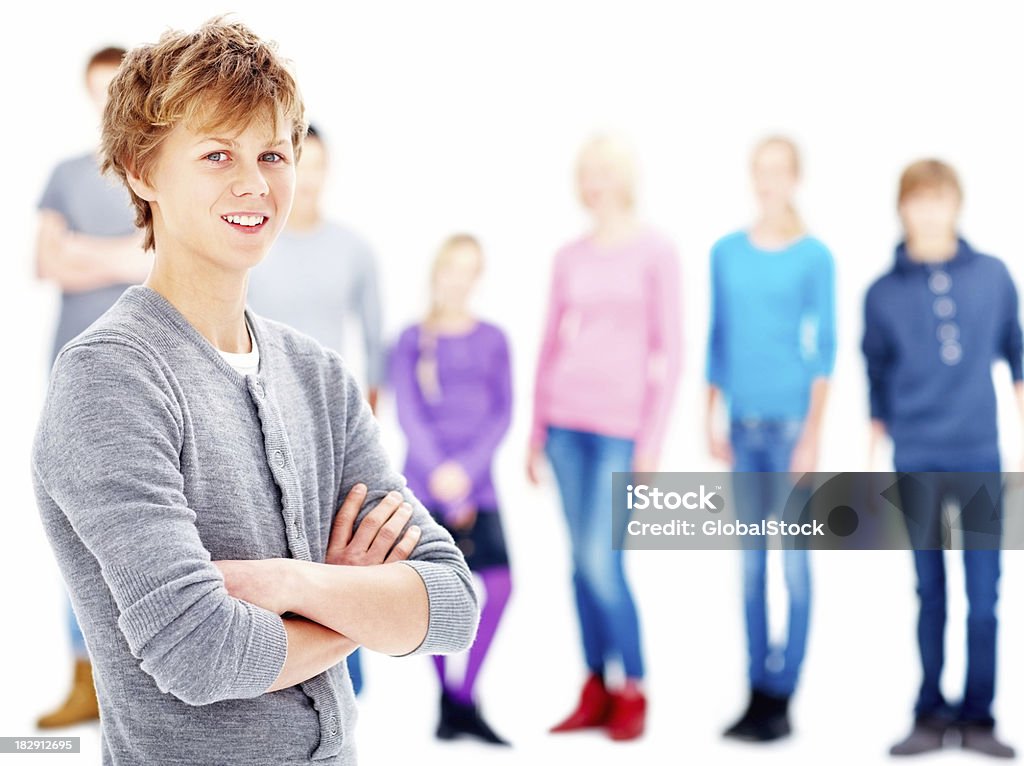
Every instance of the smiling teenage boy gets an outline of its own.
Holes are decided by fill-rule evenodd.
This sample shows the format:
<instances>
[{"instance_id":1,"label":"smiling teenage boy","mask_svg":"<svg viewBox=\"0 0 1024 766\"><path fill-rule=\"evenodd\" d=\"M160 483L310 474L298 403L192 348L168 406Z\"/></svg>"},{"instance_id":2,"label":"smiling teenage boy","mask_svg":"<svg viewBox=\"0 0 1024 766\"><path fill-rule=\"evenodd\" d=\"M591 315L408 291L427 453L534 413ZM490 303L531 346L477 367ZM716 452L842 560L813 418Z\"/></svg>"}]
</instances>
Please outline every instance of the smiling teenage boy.
<instances>
[{"instance_id":1,"label":"smiling teenage boy","mask_svg":"<svg viewBox=\"0 0 1024 766\"><path fill-rule=\"evenodd\" d=\"M214 19L193 33L167 32L158 43L130 50L112 84L103 124L104 167L126 182L155 262L146 284L130 288L90 329L65 346L56 360L33 451L33 475L41 514L92 655L101 713L103 764L211 763L354 764L355 699L343 659L357 645L392 655L460 652L471 643L477 619L477 600L463 555L389 466L372 413L340 357L306 336L246 309L247 272L263 258L289 214L305 126L301 97L291 74L273 48L243 26Z\"/></svg>"},{"instance_id":2,"label":"smiling teenage boy","mask_svg":"<svg viewBox=\"0 0 1024 766\"><path fill-rule=\"evenodd\" d=\"M968 601L966 685L962 701L954 707L943 698L940 687L943 664L946 597L944 553L937 537L921 537L937 530L945 497L952 496L965 508L982 481L998 499L1000 463L992 363L997 357L1008 361L1019 403L1024 407L1021 332L1016 289L1005 265L997 258L977 252L956 233L962 190L952 167L931 158L914 163L905 170L900 181L898 207L906 238L897 248L895 266L871 286L866 297L863 345L869 379L873 445L886 432L892 439L896 472L928 472L905 479L904 507L913 545L920 603L918 637L923 673L911 734L891 748L891 755L910 755L942 748L948 731L959 731L962 747L998 757L1013 757L1013 750L995 737L992 710L996 677L997 589L1000 570L999 533L985 545L964 545L963 558Z\"/></svg>"}]
</instances>

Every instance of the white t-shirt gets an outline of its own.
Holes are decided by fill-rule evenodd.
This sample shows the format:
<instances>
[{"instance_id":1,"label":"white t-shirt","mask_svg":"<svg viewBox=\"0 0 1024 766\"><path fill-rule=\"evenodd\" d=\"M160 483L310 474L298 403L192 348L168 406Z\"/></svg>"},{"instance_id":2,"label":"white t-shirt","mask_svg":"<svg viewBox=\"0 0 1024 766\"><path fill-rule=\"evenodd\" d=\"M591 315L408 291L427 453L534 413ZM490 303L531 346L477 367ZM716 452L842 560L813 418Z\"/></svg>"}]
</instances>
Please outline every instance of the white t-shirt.
<instances>
[{"instance_id":1,"label":"white t-shirt","mask_svg":"<svg viewBox=\"0 0 1024 766\"><path fill-rule=\"evenodd\" d=\"M256 375L259 367L259 350L254 335L246 322L252 348L251 352L245 353L237 353L227 352L217 349L223 358L242 375Z\"/></svg>"}]
</instances>

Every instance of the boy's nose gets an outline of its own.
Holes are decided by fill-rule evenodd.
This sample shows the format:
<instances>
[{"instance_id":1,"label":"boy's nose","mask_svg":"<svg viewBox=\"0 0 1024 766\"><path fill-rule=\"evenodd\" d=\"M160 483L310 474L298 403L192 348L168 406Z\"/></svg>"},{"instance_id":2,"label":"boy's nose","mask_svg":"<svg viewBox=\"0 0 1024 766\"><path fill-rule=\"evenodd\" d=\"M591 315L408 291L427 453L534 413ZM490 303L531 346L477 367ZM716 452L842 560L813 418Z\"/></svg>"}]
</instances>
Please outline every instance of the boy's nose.
<instances>
[{"instance_id":1,"label":"boy's nose","mask_svg":"<svg viewBox=\"0 0 1024 766\"><path fill-rule=\"evenodd\" d=\"M269 186L258 164L240 164L235 178L232 185L232 193L236 196L262 196L268 193Z\"/></svg>"}]
</instances>

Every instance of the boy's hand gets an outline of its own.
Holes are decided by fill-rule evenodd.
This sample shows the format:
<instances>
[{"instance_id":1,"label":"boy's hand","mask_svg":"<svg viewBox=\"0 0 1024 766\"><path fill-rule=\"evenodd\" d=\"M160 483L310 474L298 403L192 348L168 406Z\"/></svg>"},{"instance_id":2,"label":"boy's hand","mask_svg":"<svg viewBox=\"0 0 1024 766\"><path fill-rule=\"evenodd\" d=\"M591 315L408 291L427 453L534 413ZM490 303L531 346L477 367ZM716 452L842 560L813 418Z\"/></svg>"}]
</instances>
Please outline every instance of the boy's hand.
<instances>
[{"instance_id":1,"label":"boy's hand","mask_svg":"<svg viewBox=\"0 0 1024 766\"><path fill-rule=\"evenodd\" d=\"M349 493L336 516L328 546L325 563L361 566L380 564L407 559L418 543L421 533L419 527L411 526L402 536L401 531L411 517L412 509L399 492L390 492L363 520L353 535L353 525L367 493L365 485L357 484ZM284 558L258 560L221 560L212 562L221 570L229 595L281 614L291 610L295 593L295 569L310 563Z\"/></svg>"},{"instance_id":2,"label":"boy's hand","mask_svg":"<svg viewBox=\"0 0 1024 766\"><path fill-rule=\"evenodd\" d=\"M417 526L412 526L402 534L403 529L412 516L412 506L404 501L400 492L394 491L388 493L373 510L368 513L353 533L354 523L366 497L367 489L364 484L356 484L346 497L335 518L325 558L326 564L357 566L375 565L408 559L419 540L422 530Z\"/></svg>"}]
</instances>

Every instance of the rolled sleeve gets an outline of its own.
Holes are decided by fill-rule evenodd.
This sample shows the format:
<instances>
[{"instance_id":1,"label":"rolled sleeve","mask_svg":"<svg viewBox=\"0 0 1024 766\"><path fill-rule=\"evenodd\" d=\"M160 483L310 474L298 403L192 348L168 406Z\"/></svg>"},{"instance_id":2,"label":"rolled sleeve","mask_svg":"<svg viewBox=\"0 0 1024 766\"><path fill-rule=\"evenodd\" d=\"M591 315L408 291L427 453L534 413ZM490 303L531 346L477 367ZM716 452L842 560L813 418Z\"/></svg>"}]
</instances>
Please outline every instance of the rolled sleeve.
<instances>
[{"instance_id":1,"label":"rolled sleeve","mask_svg":"<svg viewBox=\"0 0 1024 766\"><path fill-rule=\"evenodd\" d=\"M468 570L464 573L451 566L427 560L407 560L402 562L417 571L424 583L427 592L429 611L428 628L422 643L412 651L400 656L454 653L466 650L472 643L477 629L476 601L471 580L467 576Z\"/></svg>"}]
</instances>

